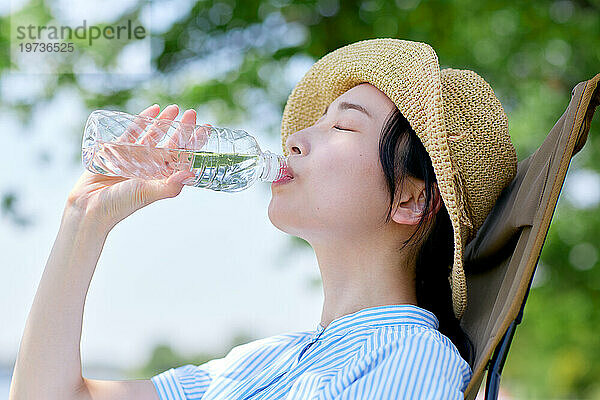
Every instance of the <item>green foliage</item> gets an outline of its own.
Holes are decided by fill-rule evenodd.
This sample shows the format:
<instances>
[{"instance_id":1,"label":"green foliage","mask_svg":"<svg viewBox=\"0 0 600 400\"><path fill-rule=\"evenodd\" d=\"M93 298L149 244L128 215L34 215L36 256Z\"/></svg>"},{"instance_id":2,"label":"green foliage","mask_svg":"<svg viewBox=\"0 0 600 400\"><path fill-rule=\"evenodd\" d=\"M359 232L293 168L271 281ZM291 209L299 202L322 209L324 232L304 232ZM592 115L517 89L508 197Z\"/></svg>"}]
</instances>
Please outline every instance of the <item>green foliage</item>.
<instances>
[{"instance_id":1,"label":"green foliage","mask_svg":"<svg viewBox=\"0 0 600 400\"><path fill-rule=\"evenodd\" d=\"M127 375L132 378L139 379L148 379L155 375L172 368L189 364L200 365L218 356L210 354L199 354L191 356L187 355L182 355L173 350L170 346L163 344L158 344L154 349L148 362L140 368L128 372Z\"/></svg>"},{"instance_id":2,"label":"green foliage","mask_svg":"<svg viewBox=\"0 0 600 400\"><path fill-rule=\"evenodd\" d=\"M4 193L0 199L0 214L5 217L10 217L17 227L26 227L32 223L30 218L17 210L15 204L18 198L16 193L12 191L9 191Z\"/></svg>"},{"instance_id":3,"label":"green foliage","mask_svg":"<svg viewBox=\"0 0 600 400\"><path fill-rule=\"evenodd\" d=\"M291 88L285 79L289 63L299 54L312 61L339 47L360 40L378 37L390 37L427 42L436 50L442 67L472 68L489 82L507 111L511 135L521 161L536 149L567 106L574 85L600 72L600 1L592 0L533 2L485 2L474 0L397 0L393 1L375 0L308 0L293 2L286 0L206 0L199 1L163 31L153 33L152 76L144 80L134 76L111 74L96 77L102 84L92 87L83 83L88 78L73 72L72 65L77 59L66 60L66 72L49 81L42 97L15 102L0 101L0 109L16 114L26 123L33 107L51 98L58 89L69 86L75 88L88 109L111 107L139 113L139 104L178 104L184 107L207 107L219 121L209 123L229 125L252 118L255 105L240 101L252 89L281 112ZM541 256L541 269L545 275L531 291L522 324L518 328L505 369L503 383L514 388L524 397L600 397L599 336L594 328L600 325L600 271L597 258L600 233L598 203L583 209L561 198ZM160 345L139 373L146 377L183 363L201 363L216 356L203 354L188 358ZM600 118L596 114L586 147L575 157L573 169L581 167L598 174L600 167L600 149L596 137L600 130ZM42 22L54 17L49 2L33 0L12 17L25 17ZM16 211L19 196L12 189L0 187L3 216L17 225L25 217ZM6 17L0 17L0 54L8 54L10 39ZM122 47L97 49L105 67L112 65ZM137 19L149 3L141 1L115 20ZM5 79L9 65L8 57L0 57L0 79ZM201 63L202 69L190 74L184 71L195 63ZM278 136L277 124L266 126L264 131ZM231 69L218 62L224 58L232 63ZM80 141L81 132L75 131L72 140ZM307 245L302 240L296 240L290 246Z\"/></svg>"}]
</instances>

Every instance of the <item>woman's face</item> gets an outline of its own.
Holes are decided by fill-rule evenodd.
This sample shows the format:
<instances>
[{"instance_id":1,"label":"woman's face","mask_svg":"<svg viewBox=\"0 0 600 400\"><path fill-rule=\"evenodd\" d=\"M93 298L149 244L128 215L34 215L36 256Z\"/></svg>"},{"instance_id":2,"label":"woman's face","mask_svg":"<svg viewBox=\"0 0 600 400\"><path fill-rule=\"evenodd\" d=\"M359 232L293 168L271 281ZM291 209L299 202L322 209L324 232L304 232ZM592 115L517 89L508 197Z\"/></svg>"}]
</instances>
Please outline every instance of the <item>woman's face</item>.
<instances>
[{"instance_id":1,"label":"woman's face","mask_svg":"<svg viewBox=\"0 0 600 400\"><path fill-rule=\"evenodd\" d=\"M289 136L286 143L289 153L289 163L295 178L286 184L272 185L272 198L267 211L271 222L282 231L302 238L312 244L334 239L339 240L361 237L372 234L383 226L389 203L389 195L379 157L379 140L384 121L396 106L385 94L369 83L362 83L342 94L329 105L326 113L315 124Z\"/></svg>"}]
</instances>

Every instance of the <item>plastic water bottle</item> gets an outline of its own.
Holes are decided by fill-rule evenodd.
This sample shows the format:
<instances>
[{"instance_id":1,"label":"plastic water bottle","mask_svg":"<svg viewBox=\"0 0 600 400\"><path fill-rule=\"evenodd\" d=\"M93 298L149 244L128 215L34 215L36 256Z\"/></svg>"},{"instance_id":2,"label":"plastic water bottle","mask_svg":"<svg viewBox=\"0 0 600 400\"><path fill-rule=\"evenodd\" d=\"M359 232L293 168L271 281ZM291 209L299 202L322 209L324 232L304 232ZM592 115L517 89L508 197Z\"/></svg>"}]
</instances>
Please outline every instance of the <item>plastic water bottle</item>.
<instances>
[{"instance_id":1,"label":"plastic water bottle","mask_svg":"<svg viewBox=\"0 0 600 400\"><path fill-rule=\"evenodd\" d=\"M227 192L234 192L246 189L258 180L274 182L290 178L287 168L287 158L267 151L262 152L254 137L242 130L214 127L210 125L194 125L168 120L153 118L116 111L96 110L91 113L86 123L82 144L82 161L85 168L91 172L112 176L148 179L163 179L181 170L191 171L196 175L183 181L185 185Z\"/></svg>"}]
</instances>

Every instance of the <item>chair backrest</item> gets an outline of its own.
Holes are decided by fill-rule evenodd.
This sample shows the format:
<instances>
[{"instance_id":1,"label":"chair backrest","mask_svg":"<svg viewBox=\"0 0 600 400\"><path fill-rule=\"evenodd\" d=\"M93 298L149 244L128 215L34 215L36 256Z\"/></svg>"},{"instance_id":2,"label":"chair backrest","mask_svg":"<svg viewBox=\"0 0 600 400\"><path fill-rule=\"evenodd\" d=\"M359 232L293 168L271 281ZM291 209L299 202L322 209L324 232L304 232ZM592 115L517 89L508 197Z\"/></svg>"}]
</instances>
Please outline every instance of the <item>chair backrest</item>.
<instances>
[{"instance_id":1,"label":"chair backrest","mask_svg":"<svg viewBox=\"0 0 600 400\"><path fill-rule=\"evenodd\" d=\"M475 359L473 367L473 376L465 392L465 398L471 400L475 398L492 355L510 324L515 320L524 301L539 258L571 159L585 144L595 108L600 102L600 73L591 79L578 83L572 91L571 100L565 112L554 126L540 147L527 158L519 162L516 176L501 194L495 205L473 240L465 248L465 269L468 293L468 304L461 325L475 345Z\"/></svg>"}]
</instances>

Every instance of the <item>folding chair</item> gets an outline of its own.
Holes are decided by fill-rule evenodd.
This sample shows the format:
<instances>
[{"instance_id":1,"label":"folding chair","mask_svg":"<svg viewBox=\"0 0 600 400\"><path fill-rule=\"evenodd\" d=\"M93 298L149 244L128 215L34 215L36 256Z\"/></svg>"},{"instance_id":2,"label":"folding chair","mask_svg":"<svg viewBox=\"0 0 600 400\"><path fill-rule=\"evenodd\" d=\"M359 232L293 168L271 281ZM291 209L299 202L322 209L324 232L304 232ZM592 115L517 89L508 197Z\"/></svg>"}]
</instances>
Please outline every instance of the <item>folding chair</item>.
<instances>
[{"instance_id":1,"label":"folding chair","mask_svg":"<svg viewBox=\"0 0 600 400\"><path fill-rule=\"evenodd\" d=\"M578 83L573 89L571 100L565 112L554 126L540 147L531 156L518 163L517 175L501 194L487 218L465 250L465 271L469 296L468 305L460 324L473 341L475 352L472 378L465 392L465 399L472 400L476 397L486 369L487 373L485 399L497 399L501 374L516 327L521 321L530 286L558 199L571 159L585 144L595 108L600 102L600 73L589 80Z\"/></svg>"}]
</instances>

